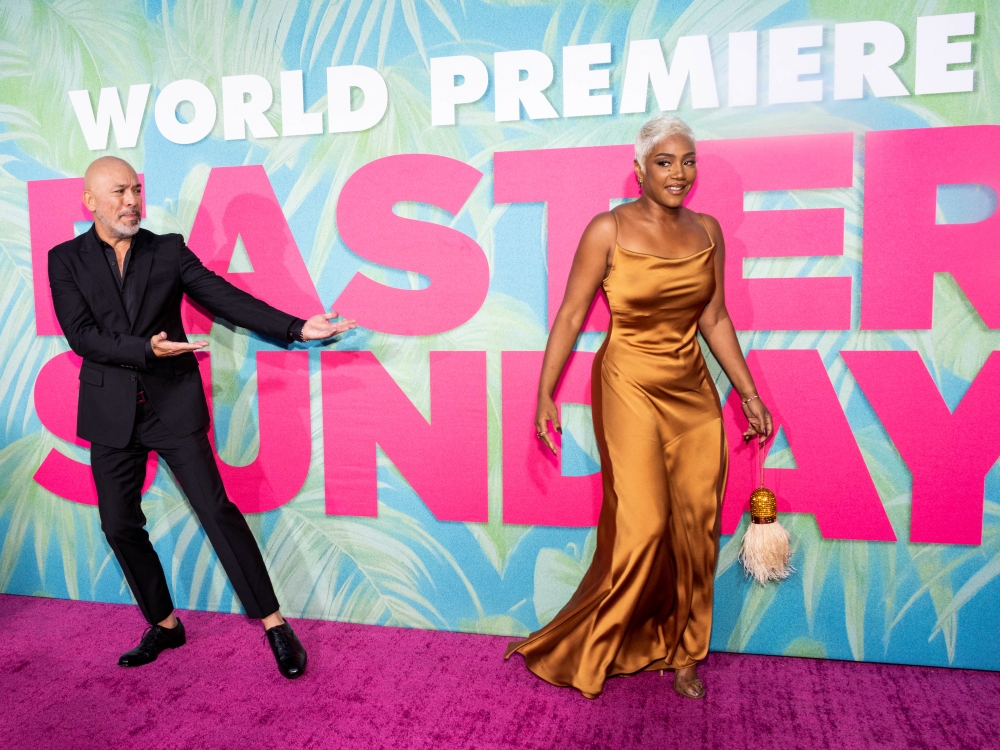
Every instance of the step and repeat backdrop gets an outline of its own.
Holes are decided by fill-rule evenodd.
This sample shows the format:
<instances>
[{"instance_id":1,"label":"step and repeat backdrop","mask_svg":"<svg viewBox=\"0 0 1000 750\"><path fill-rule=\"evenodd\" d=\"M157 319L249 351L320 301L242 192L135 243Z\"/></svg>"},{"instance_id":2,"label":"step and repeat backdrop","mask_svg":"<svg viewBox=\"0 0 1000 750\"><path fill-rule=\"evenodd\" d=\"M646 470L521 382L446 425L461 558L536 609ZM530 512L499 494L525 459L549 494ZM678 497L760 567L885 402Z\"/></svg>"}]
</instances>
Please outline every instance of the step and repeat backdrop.
<instances>
[{"instance_id":1,"label":"step and repeat backdrop","mask_svg":"<svg viewBox=\"0 0 1000 750\"><path fill-rule=\"evenodd\" d=\"M944 0L930 3L756 0L533 1L529 0L250 0L236 1L2 0L0 9L0 592L116 602L132 599L101 532L86 444L74 437L79 366L53 314L46 273L47 250L90 227L81 199L83 171L98 155L118 154L143 176L147 229L181 233L209 268L281 309L305 318L331 306L360 325L334 343L284 348L190 306L183 311L188 336L210 341L200 367L213 410L213 442L231 497L249 517L288 615L397 626L522 636L552 618L572 592L591 559L600 498L599 459L590 422L589 367L609 322L606 302L597 299L557 394L566 428L559 458L545 455L532 424L541 356L581 231L593 215L638 195L631 144L642 121L661 111L683 116L698 135L699 179L688 205L718 217L726 234L727 303L758 385L781 428L767 452L766 477L793 538L795 575L781 585L753 585L736 559L754 479L737 398L712 359L730 436L731 472L724 506L712 645L717 650L1000 669L1000 472L1000 216L1000 27L986 0ZM178 607L240 612L240 603L168 469L152 455L142 503Z\"/></svg>"}]
</instances>

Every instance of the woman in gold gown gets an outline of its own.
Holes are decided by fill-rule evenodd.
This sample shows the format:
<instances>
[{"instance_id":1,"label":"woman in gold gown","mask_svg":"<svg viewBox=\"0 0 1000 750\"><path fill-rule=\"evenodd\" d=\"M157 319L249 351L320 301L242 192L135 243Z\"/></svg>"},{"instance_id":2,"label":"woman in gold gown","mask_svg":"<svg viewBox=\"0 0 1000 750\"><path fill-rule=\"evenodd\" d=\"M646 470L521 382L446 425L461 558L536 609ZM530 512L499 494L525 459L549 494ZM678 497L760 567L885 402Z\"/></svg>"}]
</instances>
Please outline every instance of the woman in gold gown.
<instances>
[{"instance_id":1,"label":"woman in gold gown","mask_svg":"<svg viewBox=\"0 0 1000 750\"><path fill-rule=\"evenodd\" d=\"M547 422L561 433L559 414L552 395L598 287L603 286L611 309L612 325L594 363L592 404L595 433L600 445L604 494L593 561L573 597L547 626L511 646L506 654L521 653L532 671L552 684L575 687L590 699L599 696L606 678L649 670L674 670L674 690L684 697L701 698L706 694L696 667L707 654L711 629L713 582L718 546L718 521L727 472L727 449L719 399L695 336L699 330L741 398L749 426L743 437L765 439L772 431L771 415L758 397L724 301L724 241L718 221L682 206L696 178L696 150L692 130L680 119L661 115L642 126L636 142L635 170L642 192L639 199L593 218L580 240L563 301L552 327L543 361L535 423L538 437L555 452Z\"/></svg>"}]
</instances>

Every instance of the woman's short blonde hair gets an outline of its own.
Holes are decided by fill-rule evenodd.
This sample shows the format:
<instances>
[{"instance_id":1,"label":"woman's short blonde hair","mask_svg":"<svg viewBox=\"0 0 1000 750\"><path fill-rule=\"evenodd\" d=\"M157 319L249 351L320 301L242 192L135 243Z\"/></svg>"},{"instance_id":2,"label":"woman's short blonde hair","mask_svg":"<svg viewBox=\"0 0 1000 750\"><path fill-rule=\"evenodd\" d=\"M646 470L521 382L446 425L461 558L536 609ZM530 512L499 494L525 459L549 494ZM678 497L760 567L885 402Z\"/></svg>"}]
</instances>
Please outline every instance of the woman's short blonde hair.
<instances>
[{"instance_id":1,"label":"woman's short blonde hair","mask_svg":"<svg viewBox=\"0 0 1000 750\"><path fill-rule=\"evenodd\" d=\"M657 143L670 136L681 135L690 139L693 144L695 140L693 131L687 123L679 117L668 115L659 115L646 122L639 130L635 144L635 159L641 167L650 152Z\"/></svg>"}]
</instances>

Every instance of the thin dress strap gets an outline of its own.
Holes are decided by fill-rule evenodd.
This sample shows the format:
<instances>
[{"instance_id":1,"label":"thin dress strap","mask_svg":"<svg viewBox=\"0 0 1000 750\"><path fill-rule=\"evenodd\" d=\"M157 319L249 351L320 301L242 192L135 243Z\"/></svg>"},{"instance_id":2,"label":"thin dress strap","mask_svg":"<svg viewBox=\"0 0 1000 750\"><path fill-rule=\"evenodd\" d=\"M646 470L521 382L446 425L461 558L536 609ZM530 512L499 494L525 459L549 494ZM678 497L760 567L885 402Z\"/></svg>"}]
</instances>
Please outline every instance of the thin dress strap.
<instances>
[{"instance_id":1,"label":"thin dress strap","mask_svg":"<svg viewBox=\"0 0 1000 750\"><path fill-rule=\"evenodd\" d=\"M610 262L606 273L602 281L602 287L604 283L610 276L613 269L615 260L617 255L617 250L619 246L618 241L619 221L616 213L613 209L611 212L616 222L616 234L615 243L613 248Z\"/></svg>"},{"instance_id":2,"label":"thin dress strap","mask_svg":"<svg viewBox=\"0 0 1000 750\"><path fill-rule=\"evenodd\" d=\"M703 214L698 214L699 218L708 237L710 241L710 247L715 245L714 239L707 225Z\"/></svg>"}]
</instances>

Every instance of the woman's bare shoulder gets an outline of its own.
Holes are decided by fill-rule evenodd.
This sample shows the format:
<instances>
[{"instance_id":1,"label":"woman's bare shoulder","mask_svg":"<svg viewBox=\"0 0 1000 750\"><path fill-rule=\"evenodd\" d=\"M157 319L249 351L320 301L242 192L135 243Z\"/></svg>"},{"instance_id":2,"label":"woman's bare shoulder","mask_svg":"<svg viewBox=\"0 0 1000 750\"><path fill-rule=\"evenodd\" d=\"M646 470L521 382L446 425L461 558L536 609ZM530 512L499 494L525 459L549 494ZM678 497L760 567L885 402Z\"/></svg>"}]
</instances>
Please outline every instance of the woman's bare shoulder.
<instances>
[{"instance_id":1,"label":"woman's bare shoulder","mask_svg":"<svg viewBox=\"0 0 1000 750\"><path fill-rule=\"evenodd\" d=\"M588 229L594 229L598 231L617 230L617 223L615 211L608 211L596 215L589 223Z\"/></svg>"},{"instance_id":2,"label":"woman's bare shoulder","mask_svg":"<svg viewBox=\"0 0 1000 750\"><path fill-rule=\"evenodd\" d=\"M617 241L618 225L614 213L611 211L597 214L589 223L583 235L584 239L602 244L613 244Z\"/></svg>"},{"instance_id":3,"label":"woman's bare shoulder","mask_svg":"<svg viewBox=\"0 0 1000 750\"><path fill-rule=\"evenodd\" d=\"M696 213L700 220L704 222L712 236L713 240L717 240L722 237L722 229L720 224L714 216L706 213Z\"/></svg>"},{"instance_id":4,"label":"woman's bare shoulder","mask_svg":"<svg viewBox=\"0 0 1000 750\"><path fill-rule=\"evenodd\" d=\"M713 216L709 214L705 213L699 213L695 212L696 216L707 223L710 227L721 230L721 226L717 219Z\"/></svg>"}]
</instances>

